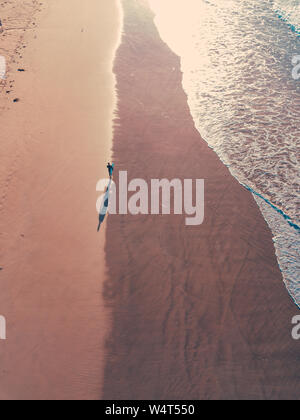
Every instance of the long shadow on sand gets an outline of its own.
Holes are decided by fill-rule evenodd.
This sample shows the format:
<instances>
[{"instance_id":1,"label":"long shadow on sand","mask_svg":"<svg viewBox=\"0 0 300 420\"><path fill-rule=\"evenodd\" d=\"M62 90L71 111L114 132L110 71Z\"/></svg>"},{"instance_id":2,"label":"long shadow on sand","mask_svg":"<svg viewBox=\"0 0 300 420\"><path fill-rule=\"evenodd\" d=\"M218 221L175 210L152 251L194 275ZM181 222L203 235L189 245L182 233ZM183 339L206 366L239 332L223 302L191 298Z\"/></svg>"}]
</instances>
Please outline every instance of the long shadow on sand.
<instances>
[{"instance_id":1,"label":"long shadow on sand","mask_svg":"<svg viewBox=\"0 0 300 420\"><path fill-rule=\"evenodd\" d=\"M288 294L277 262L271 233L251 193L242 187L196 130L182 85L181 61L160 38L153 22L153 15L145 1L123 0L124 20L124 35L115 60L118 98L118 119L114 128L113 155L118 167L127 169L132 179L143 178L149 186L154 175L161 179L205 179L205 221L201 226L185 227L185 215L146 215L118 214L108 219L105 247L107 274L103 287L104 301L110 312L110 330L106 338L105 366L102 400L300 400L300 382L299 341L291 339L292 318L300 312Z\"/></svg>"},{"instance_id":2,"label":"long shadow on sand","mask_svg":"<svg viewBox=\"0 0 300 420\"><path fill-rule=\"evenodd\" d=\"M108 211L109 203L109 197L112 180L110 180L105 192L101 206L101 209L99 213L99 224L97 230L99 233L102 223L104 222L106 215Z\"/></svg>"}]
</instances>

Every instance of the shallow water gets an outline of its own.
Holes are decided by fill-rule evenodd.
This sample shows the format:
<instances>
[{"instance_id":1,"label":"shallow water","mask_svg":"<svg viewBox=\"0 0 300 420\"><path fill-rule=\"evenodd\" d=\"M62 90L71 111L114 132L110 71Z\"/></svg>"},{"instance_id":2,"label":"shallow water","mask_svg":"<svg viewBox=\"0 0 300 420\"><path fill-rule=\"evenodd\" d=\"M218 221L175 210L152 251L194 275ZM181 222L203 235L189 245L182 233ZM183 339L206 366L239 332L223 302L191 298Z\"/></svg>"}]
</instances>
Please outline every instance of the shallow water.
<instances>
[{"instance_id":1,"label":"shallow water","mask_svg":"<svg viewBox=\"0 0 300 420\"><path fill-rule=\"evenodd\" d=\"M278 259L287 288L298 305L300 305L300 236L299 232L300 220L299 168L300 146L300 79L295 80L292 61L294 57L300 55L300 2L293 0L210 0L189 0L189 6L181 0L149 0L156 15L156 22L162 37L177 54L181 56L185 90L188 95L190 108L197 128L202 136L217 153L235 177L253 193L263 214L272 230Z\"/></svg>"}]
</instances>

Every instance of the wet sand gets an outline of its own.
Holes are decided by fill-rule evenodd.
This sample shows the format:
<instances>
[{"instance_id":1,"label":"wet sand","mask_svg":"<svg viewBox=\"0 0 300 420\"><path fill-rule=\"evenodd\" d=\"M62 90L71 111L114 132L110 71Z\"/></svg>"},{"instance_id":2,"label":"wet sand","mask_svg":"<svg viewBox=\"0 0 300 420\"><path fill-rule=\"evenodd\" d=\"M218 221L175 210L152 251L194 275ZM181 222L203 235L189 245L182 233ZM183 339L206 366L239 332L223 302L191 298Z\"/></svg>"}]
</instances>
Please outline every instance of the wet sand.
<instances>
[{"instance_id":1,"label":"wet sand","mask_svg":"<svg viewBox=\"0 0 300 420\"><path fill-rule=\"evenodd\" d=\"M106 249L109 277L105 283L104 298L113 315L112 329L107 340L108 357L105 372L103 397L109 399L299 399L300 372L299 361L300 341L294 341L291 336L291 319L300 313L286 291L275 255L271 234L251 194L242 188L196 131L181 83L180 61L161 40L153 23L153 16L144 1L122 0L125 12L124 34L115 65L119 98L119 109L113 149L117 170L127 170L129 179L142 178L149 182L153 178L182 178L205 179L205 223L198 227L185 227L184 216L109 216Z\"/></svg>"},{"instance_id":2,"label":"wet sand","mask_svg":"<svg viewBox=\"0 0 300 420\"><path fill-rule=\"evenodd\" d=\"M119 38L120 14L116 1L53 0L44 2L18 1L1 2L0 16L5 31L1 34L0 53L8 58L8 78L1 83L0 123L1 129L1 197L0 314L5 316L7 321L7 341L0 341L0 399L99 399L101 395L104 353L103 343L109 324L109 313L103 306L102 289L106 271L104 255L105 225L97 235L96 182L106 175L106 163L109 158L112 136L112 114L115 102L112 62ZM23 68L26 72L17 72L18 68ZM20 102L12 103L17 97Z\"/></svg>"}]
</instances>

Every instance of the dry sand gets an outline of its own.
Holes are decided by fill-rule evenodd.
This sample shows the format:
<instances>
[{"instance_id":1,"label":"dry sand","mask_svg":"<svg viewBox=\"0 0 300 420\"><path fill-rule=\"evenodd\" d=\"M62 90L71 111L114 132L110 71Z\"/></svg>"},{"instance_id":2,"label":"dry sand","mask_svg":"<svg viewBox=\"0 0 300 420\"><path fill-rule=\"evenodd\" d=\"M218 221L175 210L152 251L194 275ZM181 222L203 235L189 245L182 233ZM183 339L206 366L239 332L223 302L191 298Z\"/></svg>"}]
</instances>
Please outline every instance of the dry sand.
<instances>
[{"instance_id":1,"label":"dry sand","mask_svg":"<svg viewBox=\"0 0 300 420\"><path fill-rule=\"evenodd\" d=\"M242 188L195 130L181 82L180 61L161 40L153 23L153 16L141 0L123 0L125 11L125 34L116 59L117 85L119 96L119 123L114 140L114 158L118 170L128 170L129 179L142 178L150 182L150 178L204 178L206 183L205 223L198 227L186 227L182 216L109 216L106 248L110 277L105 286L105 300L113 311L113 327L107 342L109 354L104 383L104 399L254 399L299 398L300 373L299 360L300 342L291 339L291 319L300 313L286 291L276 259L271 234L251 194Z\"/></svg>"},{"instance_id":2,"label":"dry sand","mask_svg":"<svg viewBox=\"0 0 300 420\"><path fill-rule=\"evenodd\" d=\"M0 399L100 399L104 356L103 342L108 326L108 312L103 309L102 288L105 275L104 246L104 229L97 235L96 193L95 189L97 180L106 175L105 163L110 156L112 132L111 118L115 101L112 63L120 32L120 12L116 1L96 0L54 0L41 2L16 0L0 3L0 16L5 31L0 36L0 55L5 55L8 62L8 75L2 86L0 108L1 146L1 203L0 314L7 318L7 341L0 341ZM20 102L12 103L14 98L19 98ZM18 72L17 68L23 68L26 72Z\"/></svg>"}]
</instances>

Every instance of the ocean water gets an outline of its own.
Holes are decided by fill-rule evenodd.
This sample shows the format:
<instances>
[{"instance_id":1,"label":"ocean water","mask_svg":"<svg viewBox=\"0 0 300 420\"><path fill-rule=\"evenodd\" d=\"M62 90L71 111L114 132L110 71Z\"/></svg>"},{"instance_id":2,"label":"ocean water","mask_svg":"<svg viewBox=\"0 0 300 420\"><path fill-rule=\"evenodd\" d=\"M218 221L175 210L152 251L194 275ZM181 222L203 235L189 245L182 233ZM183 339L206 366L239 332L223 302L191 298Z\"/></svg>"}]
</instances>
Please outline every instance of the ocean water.
<instances>
[{"instance_id":1,"label":"ocean water","mask_svg":"<svg viewBox=\"0 0 300 420\"><path fill-rule=\"evenodd\" d=\"M156 24L163 39L181 58L184 89L188 95L189 105L197 128L202 136L215 151L237 179L252 192L272 232L277 256L286 286L295 303L300 307L300 78L300 69L296 68L300 54L300 0L148 0L156 16Z\"/></svg>"}]
</instances>

